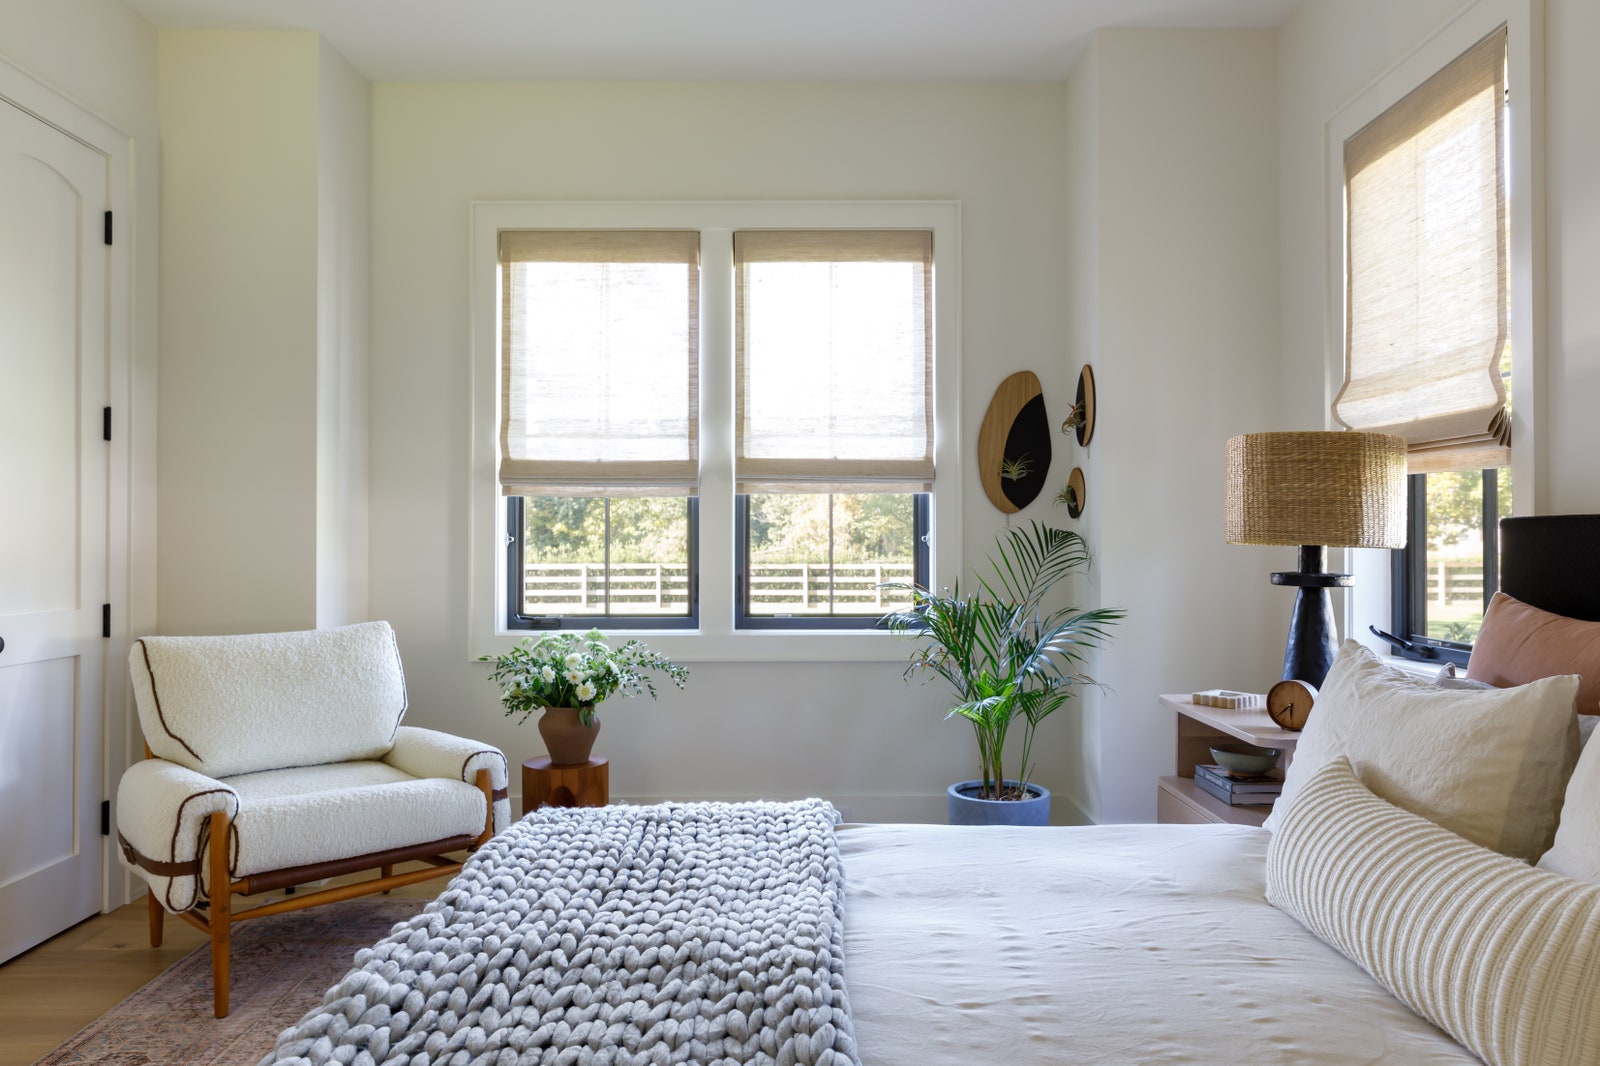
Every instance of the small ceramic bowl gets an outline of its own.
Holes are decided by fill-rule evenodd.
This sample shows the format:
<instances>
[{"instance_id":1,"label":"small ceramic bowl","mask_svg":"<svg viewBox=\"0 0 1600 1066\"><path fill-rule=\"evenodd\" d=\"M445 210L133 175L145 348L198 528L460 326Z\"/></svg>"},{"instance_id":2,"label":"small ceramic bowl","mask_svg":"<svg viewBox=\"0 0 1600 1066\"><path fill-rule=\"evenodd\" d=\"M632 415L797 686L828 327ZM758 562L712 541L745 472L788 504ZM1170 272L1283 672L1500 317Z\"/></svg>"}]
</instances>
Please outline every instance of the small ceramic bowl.
<instances>
[{"instance_id":1,"label":"small ceramic bowl","mask_svg":"<svg viewBox=\"0 0 1600 1066\"><path fill-rule=\"evenodd\" d=\"M1261 774L1275 766L1280 752L1276 749L1239 742L1214 745L1209 749L1216 763L1231 773L1244 774Z\"/></svg>"}]
</instances>

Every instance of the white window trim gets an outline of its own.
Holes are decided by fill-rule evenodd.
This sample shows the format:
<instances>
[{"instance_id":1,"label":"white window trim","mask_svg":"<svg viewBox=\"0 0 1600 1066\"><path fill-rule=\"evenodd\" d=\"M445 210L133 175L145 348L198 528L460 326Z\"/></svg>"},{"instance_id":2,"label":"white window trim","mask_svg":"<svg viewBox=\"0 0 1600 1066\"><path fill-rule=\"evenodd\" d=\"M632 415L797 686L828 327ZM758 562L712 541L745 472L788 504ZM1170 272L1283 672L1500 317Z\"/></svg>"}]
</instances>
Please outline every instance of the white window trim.
<instances>
[{"instance_id":1,"label":"white window trim","mask_svg":"<svg viewBox=\"0 0 1600 1066\"><path fill-rule=\"evenodd\" d=\"M1475 0L1339 110L1325 125L1327 251L1326 428L1336 430L1330 405L1342 382L1345 325L1343 141L1503 23L1508 29L1508 86L1513 112L1508 127L1509 290L1511 312L1513 514L1538 514L1541 501L1537 479L1546 442L1541 431L1545 380L1543 137L1544 0ZM1344 598L1345 633L1384 655L1391 649L1367 630L1370 624L1386 630L1390 624L1390 554L1385 550L1350 551L1345 567L1355 575L1355 586Z\"/></svg>"},{"instance_id":2,"label":"white window trim","mask_svg":"<svg viewBox=\"0 0 1600 1066\"><path fill-rule=\"evenodd\" d=\"M659 202L497 201L472 203L470 260L471 432L468 523L468 659L505 652L529 633L506 628L503 534L505 511L497 480L499 397L498 231L506 228L688 228L702 231L701 351L729 353L726 359L703 359L700 371L700 438L702 485L699 510L699 627L691 630L606 630L616 637L637 636L677 661L904 661L904 639L882 631L734 630L734 410L732 230L759 228L913 228L934 232L934 355L935 485L930 517L932 586L948 585L958 573L961 559L961 485L959 419L960 207L955 201L663 201Z\"/></svg>"}]
</instances>

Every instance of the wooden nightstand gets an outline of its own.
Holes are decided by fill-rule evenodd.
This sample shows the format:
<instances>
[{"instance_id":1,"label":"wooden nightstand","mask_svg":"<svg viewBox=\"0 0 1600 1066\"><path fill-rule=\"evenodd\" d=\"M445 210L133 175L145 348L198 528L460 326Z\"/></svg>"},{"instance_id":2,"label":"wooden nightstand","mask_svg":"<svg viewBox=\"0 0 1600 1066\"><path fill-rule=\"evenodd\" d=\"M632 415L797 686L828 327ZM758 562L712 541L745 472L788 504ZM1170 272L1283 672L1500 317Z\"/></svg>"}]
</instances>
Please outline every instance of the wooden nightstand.
<instances>
[{"instance_id":1,"label":"wooden nightstand","mask_svg":"<svg viewBox=\"0 0 1600 1066\"><path fill-rule=\"evenodd\" d=\"M1300 733L1279 728L1263 710L1234 710L1196 705L1187 694L1159 696L1162 704L1176 712L1176 775L1158 779L1157 820L1163 823L1219 822L1260 826L1270 812L1271 806L1231 806L1197 787L1192 779L1195 764L1212 762L1209 749L1216 740L1236 739L1262 746L1281 749L1278 767L1288 768Z\"/></svg>"}]
</instances>

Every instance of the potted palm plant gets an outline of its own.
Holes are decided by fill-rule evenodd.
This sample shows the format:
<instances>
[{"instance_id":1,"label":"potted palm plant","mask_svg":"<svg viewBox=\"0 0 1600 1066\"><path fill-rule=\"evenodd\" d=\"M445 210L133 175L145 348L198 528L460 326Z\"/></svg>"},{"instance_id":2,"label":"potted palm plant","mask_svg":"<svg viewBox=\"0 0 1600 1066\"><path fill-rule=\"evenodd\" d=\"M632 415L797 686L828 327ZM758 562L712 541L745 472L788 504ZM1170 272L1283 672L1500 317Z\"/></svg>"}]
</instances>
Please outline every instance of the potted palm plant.
<instances>
[{"instance_id":1,"label":"potted palm plant","mask_svg":"<svg viewBox=\"0 0 1600 1066\"><path fill-rule=\"evenodd\" d=\"M898 583L891 586L909 595L910 606L884 616L888 627L918 640L905 674L934 674L949 683L958 701L946 718L961 717L972 723L978 747L981 777L949 786L948 817L952 824L1048 824L1049 791L1029 780L1036 727L1085 685L1099 684L1074 668L1085 653L1109 640L1109 628L1124 616L1120 609L1047 608L1044 600L1060 581L1089 564L1088 545L1077 533L1033 523L1027 528L1011 528L997 539L997 557L990 560L991 576L979 576L979 590L963 596L958 585L937 593L916 584ZM1021 729L1020 755L1013 777L1005 773L1006 744L1014 724Z\"/></svg>"}]
</instances>

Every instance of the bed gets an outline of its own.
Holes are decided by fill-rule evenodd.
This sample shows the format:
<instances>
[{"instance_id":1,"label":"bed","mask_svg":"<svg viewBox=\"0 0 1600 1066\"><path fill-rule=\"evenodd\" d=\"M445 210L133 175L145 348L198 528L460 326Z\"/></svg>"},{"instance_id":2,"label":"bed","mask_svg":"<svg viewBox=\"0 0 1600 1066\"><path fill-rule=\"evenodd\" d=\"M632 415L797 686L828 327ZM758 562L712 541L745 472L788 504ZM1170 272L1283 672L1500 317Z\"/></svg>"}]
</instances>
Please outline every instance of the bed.
<instances>
[{"instance_id":1,"label":"bed","mask_svg":"<svg viewBox=\"0 0 1600 1066\"><path fill-rule=\"evenodd\" d=\"M1560 590L1564 615L1542 613L1536 602L1498 596L1484 624L1504 645L1537 631L1526 653L1489 656L1467 676L1494 671L1493 683L1446 687L1393 670L1353 644L1340 651L1269 825L1118 825L1052 829L838 824L826 803L678 806L537 812L489 843L428 910L370 949L264 1062L604 1064L763 1062L877 1066L1088 1063L1600 1063L1600 747L1581 758L1574 706L1590 711L1600 674L1600 588L1573 599L1574 581L1527 577L1528 569L1570 568L1567 544L1596 543L1600 517L1506 520L1504 586L1537 597L1539 581ZM1552 661L1570 663L1579 675L1545 676Z\"/></svg>"}]
</instances>

